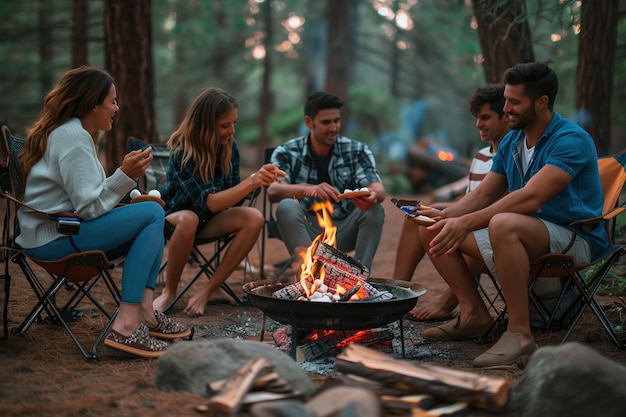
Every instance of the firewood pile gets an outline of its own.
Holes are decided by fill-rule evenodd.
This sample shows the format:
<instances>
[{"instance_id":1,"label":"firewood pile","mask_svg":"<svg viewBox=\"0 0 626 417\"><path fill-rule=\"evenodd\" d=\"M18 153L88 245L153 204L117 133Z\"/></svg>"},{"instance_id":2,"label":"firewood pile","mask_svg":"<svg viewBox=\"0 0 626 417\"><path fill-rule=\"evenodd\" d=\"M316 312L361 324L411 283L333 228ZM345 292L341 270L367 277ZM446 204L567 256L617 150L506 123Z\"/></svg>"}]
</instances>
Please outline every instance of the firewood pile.
<instances>
[{"instance_id":1,"label":"firewood pile","mask_svg":"<svg viewBox=\"0 0 626 417\"><path fill-rule=\"evenodd\" d=\"M382 407L389 412L408 413L413 417L422 416L455 416L464 414L473 409L495 412L501 412L505 410L508 403L512 382L508 379L492 376L476 374L418 362L399 360L369 348L354 344L349 346L337 356L336 367L342 374L343 383L347 384L368 387L379 393Z\"/></svg>"},{"instance_id":2,"label":"firewood pile","mask_svg":"<svg viewBox=\"0 0 626 417\"><path fill-rule=\"evenodd\" d=\"M359 388L368 393L374 392L379 398L381 414L370 415L410 415L414 417L459 416L475 409L499 413L506 409L512 382L504 378L470 373L432 365L396 359L373 349L355 344L350 344L337 357L336 366L340 374L334 384ZM268 404L275 401L294 400L304 403L309 399L295 389L276 372L267 360L260 358L249 360L243 364L235 375L228 379L207 384L207 391L211 396L206 402L197 406L197 410L213 416L232 416L257 404L263 403Z\"/></svg>"}]
</instances>

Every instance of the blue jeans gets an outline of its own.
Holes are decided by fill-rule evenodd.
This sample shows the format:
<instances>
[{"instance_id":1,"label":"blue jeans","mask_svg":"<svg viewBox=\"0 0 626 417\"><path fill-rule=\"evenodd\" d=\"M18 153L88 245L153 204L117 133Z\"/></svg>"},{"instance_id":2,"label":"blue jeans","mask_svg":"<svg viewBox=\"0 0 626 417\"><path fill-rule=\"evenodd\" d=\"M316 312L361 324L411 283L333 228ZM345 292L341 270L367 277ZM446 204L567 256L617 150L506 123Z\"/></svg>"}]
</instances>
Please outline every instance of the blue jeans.
<instances>
[{"instance_id":1,"label":"blue jeans","mask_svg":"<svg viewBox=\"0 0 626 417\"><path fill-rule=\"evenodd\" d=\"M164 242L164 210L155 202L142 202L118 207L99 217L88 221L81 221L80 232L72 237L75 243L81 251L99 250L104 252L110 260L125 257L122 276L121 302L140 305L145 288L154 289L163 254ZM23 250L30 257L41 260L51 260L60 259L77 251L72 247L69 237L63 236L43 246Z\"/></svg>"}]
</instances>

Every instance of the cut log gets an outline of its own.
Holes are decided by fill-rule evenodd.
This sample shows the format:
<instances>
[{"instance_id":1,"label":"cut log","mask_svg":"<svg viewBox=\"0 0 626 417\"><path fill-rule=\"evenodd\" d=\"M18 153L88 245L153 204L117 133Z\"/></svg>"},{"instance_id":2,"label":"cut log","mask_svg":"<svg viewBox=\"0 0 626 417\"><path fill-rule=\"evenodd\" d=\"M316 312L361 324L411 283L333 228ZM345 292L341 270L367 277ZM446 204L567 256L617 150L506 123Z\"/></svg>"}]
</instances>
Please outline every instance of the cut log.
<instances>
[{"instance_id":1,"label":"cut log","mask_svg":"<svg viewBox=\"0 0 626 417\"><path fill-rule=\"evenodd\" d=\"M366 330L331 330L325 331L319 330L311 335L299 345L307 361L312 361L332 352L339 350L352 343L359 343L363 345L369 345L384 341L393 340L394 336L393 331L387 328L377 328Z\"/></svg>"},{"instance_id":2,"label":"cut log","mask_svg":"<svg viewBox=\"0 0 626 417\"><path fill-rule=\"evenodd\" d=\"M341 372L354 374L382 382L388 386L403 387L407 392L419 394L429 394L449 402L463 402L480 409L497 410L503 410L508 403L511 381L504 378L475 374L432 365L415 363L396 359L363 346L352 344L344 349L337 357L336 367Z\"/></svg>"},{"instance_id":3,"label":"cut log","mask_svg":"<svg viewBox=\"0 0 626 417\"><path fill-rule=\"evenodd\" d=\"M380 398L383 407L390 409L401 410L408 410L416 408L430 409L441 401L432 396L424 394L416 394L414 395L399 396L385 395L381 395Z\"/></svg>"},{"instance_id":4,"label":"cut log","mask_svg":"<svg viewBox=\"0 0 626 417\"><path fill-rule=\"evenodd\" d=\"M205 405L207 410L211 416L219 417L236 415L242 406L242 401L245 396L252 388L256 379L272 371L274 366L264 358L258 358L246 361L238 370L235 375L228 379L218 392Z\"/></svg>"},{"instance_id":5,"label":"cut log","mask_svg":"<svg viewBox=\"0 0 626 417\"><path fill-rule=\"evenodd\" d=\"M426 409L419 408L413 409L411 413L411 417L454 417L463 415L468 413L468 405L464 403L455 403L450 405L441 406L436 408Z\"/></svg>"},{"instance_id":6,"label":"cut log","mask_svg":"<svg viewBox=\"0 0 626 417\"><path fill-rule=\"evenodd\" d=\"M279 373L275 371L272 371L255 379L249 391L285 392L292 389L291 384L283 378L281 378ZM213 395L217 394L224 386L228 382L227 378L222 380L218 380L207 383L207 392Z\"/></svg>"}]
</instances>

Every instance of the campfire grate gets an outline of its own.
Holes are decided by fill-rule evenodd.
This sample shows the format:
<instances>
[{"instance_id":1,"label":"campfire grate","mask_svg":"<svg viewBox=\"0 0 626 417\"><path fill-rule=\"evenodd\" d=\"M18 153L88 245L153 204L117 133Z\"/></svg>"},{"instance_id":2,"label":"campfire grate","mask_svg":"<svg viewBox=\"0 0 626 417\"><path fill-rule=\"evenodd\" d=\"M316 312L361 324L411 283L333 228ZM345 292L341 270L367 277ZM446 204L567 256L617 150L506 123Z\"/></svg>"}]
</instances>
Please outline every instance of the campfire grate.
<instances>
[{"instance_id":1,"label":"campfire grate","mask_svg":"<svg viewBox=\"0 0 626 417\"><path fill-rule=\"evenodd\" d=\"M396 321L399 322L403 358L405 354L405 348L403 324L403 315L409 311L416 305L418 298L426 292L421 286L403 281L375 278L371 278L367 281L378 291L392 294L393 298L384 300L375 300L352 302L318 303L285 298L277 298L274 294L290 284L276 283L270 280L253 281L244 285L243 289L246 294L251 305L260 309L263 313L263 317L260 340L263 341L266 327L266 318L268 317L282 324L290 325L292 329L291 334L291 349L290 354L295 361L298 342L298 330L355 330L370 329L383 326Z\"/></svg>"}]
</instances>

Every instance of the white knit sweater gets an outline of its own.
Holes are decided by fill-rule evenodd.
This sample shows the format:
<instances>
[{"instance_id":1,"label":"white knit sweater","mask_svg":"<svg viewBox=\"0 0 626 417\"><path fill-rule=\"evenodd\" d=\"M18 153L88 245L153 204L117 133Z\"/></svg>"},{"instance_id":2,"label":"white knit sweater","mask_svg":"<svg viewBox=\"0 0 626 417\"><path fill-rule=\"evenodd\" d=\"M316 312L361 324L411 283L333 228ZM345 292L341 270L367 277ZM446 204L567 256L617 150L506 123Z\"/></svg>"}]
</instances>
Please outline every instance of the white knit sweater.
<instances>
[{"instance_id":1,"label":"white knit sweater","mask_svg":"<svg viewBox=\"0 0 626 417\"><path fill-rule=\"evenodd\" d=\"M72 211L86 221L102 215L111 210L136 185L134 180L130 178L119 168L108 179L98 158L96 149L91 136L83 127L79 119L73 118L49 134L46 150L41 160L34 164L27 178L23 202L35 208L47 212ZM24 248L35 248L51 242L62 235L56 231L56 223L45 216L21 207L17 212L21 232L16 242Z\"/></svg>"}]
</instances>

